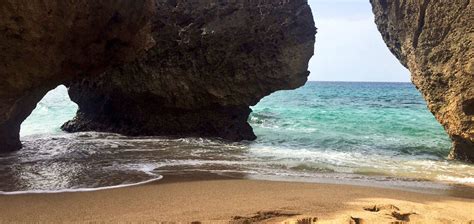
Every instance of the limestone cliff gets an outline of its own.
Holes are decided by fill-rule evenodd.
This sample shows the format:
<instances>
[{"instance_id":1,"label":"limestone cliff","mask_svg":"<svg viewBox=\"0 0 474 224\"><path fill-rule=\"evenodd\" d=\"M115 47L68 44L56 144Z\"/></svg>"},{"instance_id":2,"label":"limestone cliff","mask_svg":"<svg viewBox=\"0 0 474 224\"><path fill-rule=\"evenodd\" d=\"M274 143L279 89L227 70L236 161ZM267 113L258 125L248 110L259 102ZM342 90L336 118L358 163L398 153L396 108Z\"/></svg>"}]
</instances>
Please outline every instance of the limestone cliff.
<instances>
[{"instance_id":1,"label":"limestone cliff","mask_svg":"<svg viewBox=\"0 0 474 224\"><path fill-rule=\"evenodd\" d=\"M152 40L149 29L150 19L153 12L153 4L151 0L105 0L99 1L75 0L1 0L0 6L0 152L16 150L21 147L19 136L20 124L32 111L44 95L50 90L74 77L82 75L93 75L102 73L107 66L131 60L142 50L148 47Z\"/></svg>"},{"instance_id":2,"label":"limestone cliff","mask_svg":"<svg viewBox=\"0 0 474 224\"><path fill-rule=\"evenodd\" d=\"M387 45L392 52L412 73L412 81L421 92L427 102L429 108L439 122L443 125L453 142L450 158L470 161L474 161L474 2L469 0L436 1L432 0L371 0L376 23Z\"/></svg>"},{"instance_id":3,"label":"limestone cliff","mask_svg":"<svg viewBox=\"0 0 474 224\"><path fill-rule=\"evenodd\" d=\"M250 111L249 105L254 105L263 97L277 90L292 89L303 85L307 81L309 60L313 54L316 30L311 12L306 0L261 0L249 1L245 0L227 1L212 0L194 1L176 0L178 1L156 0L157 12L153 22L153 34L156 44L145 56L133 62L107 72L99 76L76 80L69 84L69 97L80 106L76 118L62 126L66 131L106 131L132 135L202 136L223 138L234 141L255 139L252 129L247 122Z\"/></svg>"}]
</instances>

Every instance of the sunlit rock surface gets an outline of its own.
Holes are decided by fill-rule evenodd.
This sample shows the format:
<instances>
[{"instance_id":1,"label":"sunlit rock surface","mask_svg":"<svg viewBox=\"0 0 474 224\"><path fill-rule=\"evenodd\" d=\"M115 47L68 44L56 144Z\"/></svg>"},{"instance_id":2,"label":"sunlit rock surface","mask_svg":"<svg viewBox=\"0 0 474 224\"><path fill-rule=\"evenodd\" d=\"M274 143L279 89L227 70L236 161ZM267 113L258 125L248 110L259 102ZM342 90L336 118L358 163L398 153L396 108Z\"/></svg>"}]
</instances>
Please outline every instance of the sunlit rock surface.
<instances>
[{"instance_id":1,"label":"sunlit rock surface","mask_svg":"<svg viewBox=\"0 0 474 224\"><path fill-rule=\"evenodd\" d=\"M436 1L432 0L396 0L392 1L384 0L371 0L376 23L387 45L400 62L411 71L413 82L421 92L427 102L429 108L439 122L443 125L453 142L450 158L470 161L474 161L474 27L474 2L469 0Z\"/></svg>"}]
</instances>

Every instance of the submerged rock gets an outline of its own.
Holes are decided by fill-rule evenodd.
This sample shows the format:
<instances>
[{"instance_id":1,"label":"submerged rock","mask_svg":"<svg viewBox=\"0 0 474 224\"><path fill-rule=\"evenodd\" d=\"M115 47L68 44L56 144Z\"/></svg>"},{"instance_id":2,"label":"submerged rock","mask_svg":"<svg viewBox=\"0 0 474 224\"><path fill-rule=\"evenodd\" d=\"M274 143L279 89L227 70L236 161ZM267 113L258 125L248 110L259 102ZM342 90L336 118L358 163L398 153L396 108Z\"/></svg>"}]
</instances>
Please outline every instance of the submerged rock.
<instances>
[{"instance_id":1,"label":"submerged rock","mask_svg":"<svg viewBox=\"0 0 474 224\"><path fill-rule=\"evenodd\" d=\"M452 150L450 154L451 158L474 162L474 28L474 2L467 0L437 1L430 0L408 1L371 0L376 23L388 47L401 63L411 71L413 82L421 92L427 102L429 108L439 122L443 125L453 142Z\"/></svg>"},{"instance_id":2,"label":"submerged rock","mask_svg":"<svg viewBox=\"0 0 474 224\"><path fill-rule=\"evenodd\" d=\"M152 41L149 28L153 5L151 0L108 0L100 1L78 0L74 1L52 0L1 0L0 5L0 136L0 152L12 151L21 148L19 137L20 125L27 117L46 93L50 90L74 77L86 74L93 75L102 73L110 65L132 60L142 50L148 47Z\"/></svg>"},{"instance_id":3,"label":"submerged rock","mask_svg":"<svg viewBox=\"0 0 474 224\"><path fill-rule=\"evenodd\" d=\"M313 55L316 31L311 10L306 0L265 0L249 1L245 0L229 1L208 0L204 1L166 0L158 0L156 16L153 20L153 34L156 44L144 57L139 58L133 62L106 72L102 75L75 80L69 84L70 99L78 104L79 109L75 118L63 125L63 129L70 132L83 131L104 131L120 133L128 135L152 135L220 137L231 141L252 140L256 138L247 120L251 111L249 106L254 105L262 98L277 90L292 89L302 86L307 81L309 60Z\"/></svg>"}]
</instances>

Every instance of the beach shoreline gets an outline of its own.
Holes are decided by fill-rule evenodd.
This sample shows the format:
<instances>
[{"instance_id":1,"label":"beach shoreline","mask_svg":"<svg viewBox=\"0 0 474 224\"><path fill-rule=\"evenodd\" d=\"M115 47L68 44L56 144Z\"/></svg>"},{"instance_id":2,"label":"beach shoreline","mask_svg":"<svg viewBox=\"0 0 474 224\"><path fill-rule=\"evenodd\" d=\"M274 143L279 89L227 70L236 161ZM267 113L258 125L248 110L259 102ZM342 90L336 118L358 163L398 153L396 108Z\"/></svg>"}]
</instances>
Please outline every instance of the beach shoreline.
<instances>
[{"instance_id":1,"label":"beach shoreline","mask_svg":"<svg viewBox=\"0 0 474 224\"><path fill-rule=\"evenodd\" d=\"M193 175L165 175L162 180L138 186L88 192L42 194L0 195L0 204L2 208L0 223L19 222L30 222L49 223L53 222L96 223L118 223L133 222L156 223L164 222L239 223L253 222L274 223L295 223L299 220L314 221L318 219L318 223L384 223L414 221L420 223L468 223L474 219L474 200L446 195L421 193L383 188L340 184L330 184L241 179L207 174Z\"/></svg>"}]
</instances>

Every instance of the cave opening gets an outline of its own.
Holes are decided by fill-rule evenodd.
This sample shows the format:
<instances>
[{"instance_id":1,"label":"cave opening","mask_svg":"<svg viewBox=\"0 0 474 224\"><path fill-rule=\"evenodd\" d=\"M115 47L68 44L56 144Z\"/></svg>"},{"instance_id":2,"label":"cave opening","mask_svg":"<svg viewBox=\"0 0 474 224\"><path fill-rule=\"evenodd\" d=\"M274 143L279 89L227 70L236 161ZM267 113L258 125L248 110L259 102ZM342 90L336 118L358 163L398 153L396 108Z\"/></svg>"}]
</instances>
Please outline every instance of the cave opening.
<instances>
[{"instance_id":1,"label":"cave opening","mask_svg":"<svg viewBox=\"0 0 474 224\"><path fill-rule=\"evenodd\" d=\"M37 103L36 107L28 117L21 125L20 133L20 137L32 135L43 134L57 133L61 131L60 128L62 124L74 117L78 108L77 104L71 101L67 92L67 88L63 85L60 85L51 90Z\"/></svg>"}]
</instances>

